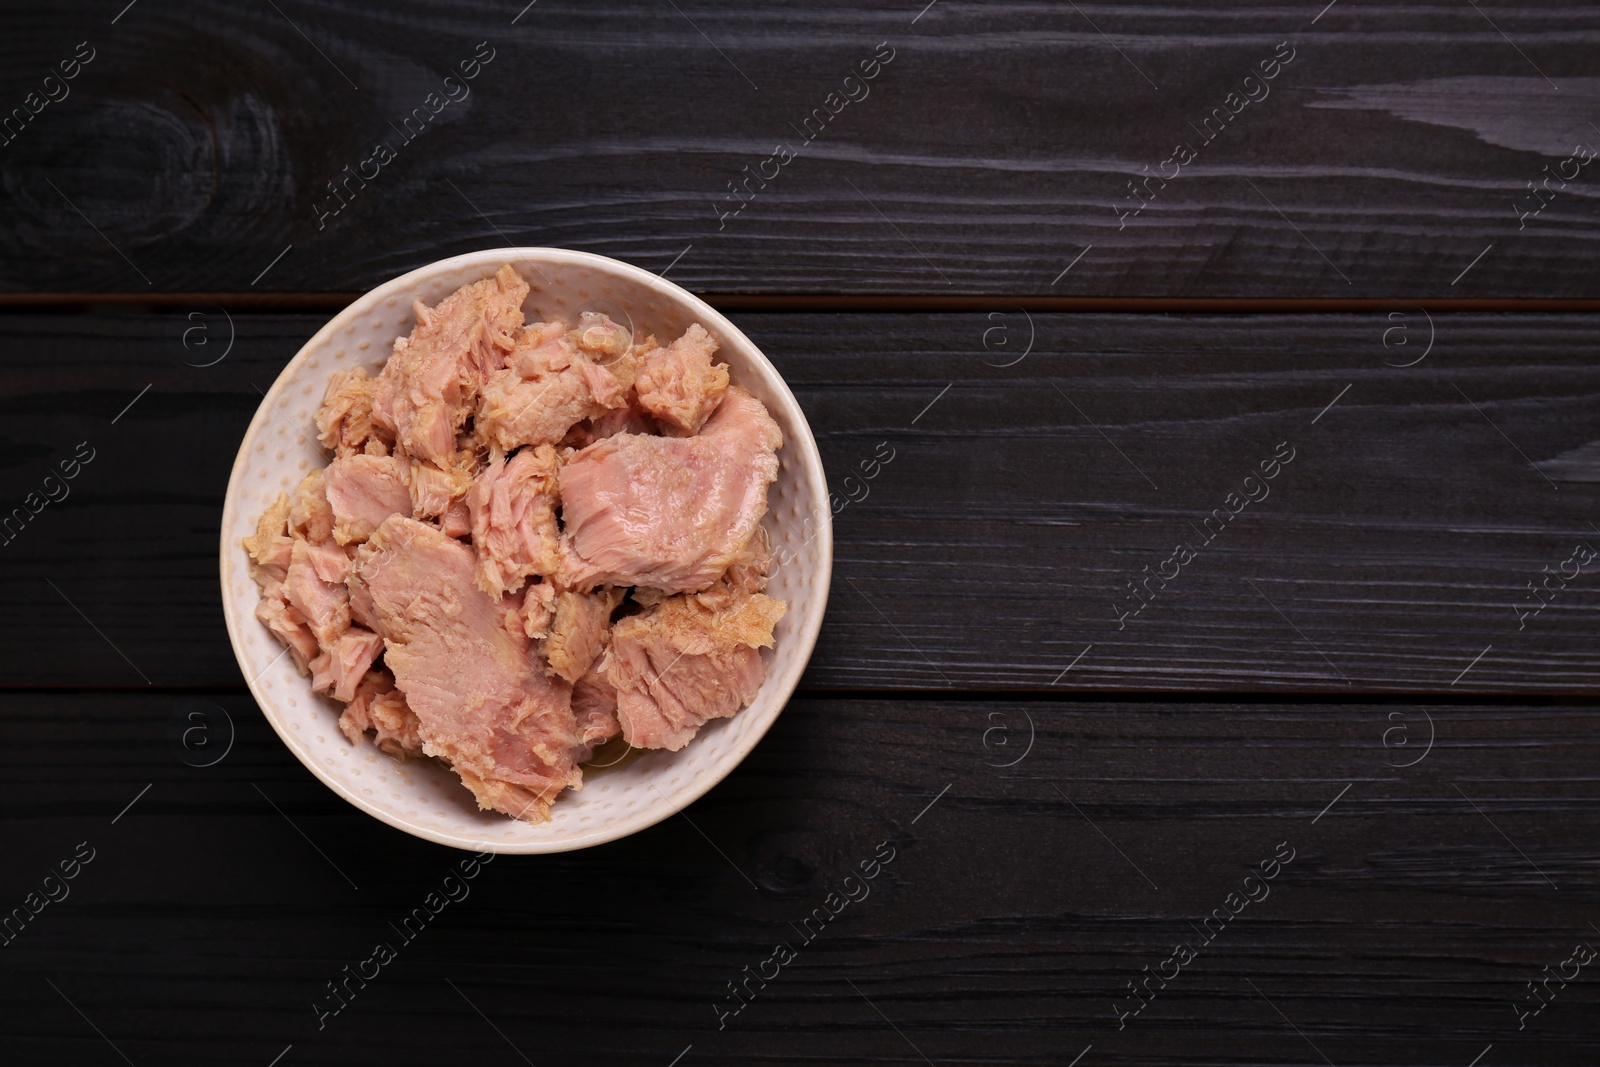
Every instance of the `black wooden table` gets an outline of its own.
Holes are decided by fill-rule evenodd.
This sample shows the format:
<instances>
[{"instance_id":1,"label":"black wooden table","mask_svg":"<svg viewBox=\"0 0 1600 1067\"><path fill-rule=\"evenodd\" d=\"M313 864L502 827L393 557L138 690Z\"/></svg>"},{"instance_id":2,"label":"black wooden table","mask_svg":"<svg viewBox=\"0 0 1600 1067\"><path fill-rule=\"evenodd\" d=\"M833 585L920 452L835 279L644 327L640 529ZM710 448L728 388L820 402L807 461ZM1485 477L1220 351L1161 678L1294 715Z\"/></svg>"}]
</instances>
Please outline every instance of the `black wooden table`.
<instances>
[{"instance_id":1,"label":"black wooden table","mask_svg":"<svg viewBox=\"0 0 1600 1067\"><path fill-rule=\"evenodd\" d=\"M0 529L0 909L0 1063L61 1065L638 1064L1593 1064L1600 1058L1600 702L1600 360L1600 9L1582 3L976 3L739 5L712 0L65 2L6 11L0 41L0 511L26 513ZM429 260L501 244L574 247L632 261L706 295L766 350L807 410L839 500L833 602L800 694L740 770L682 815L623 841L570 855L500 858L336 1014L329 993L462 859L382 825L339 800L285 751L250 698L223 631L215 563L222 490L243 429L284 362L350 296Z\"/></svg>"}]
</instances>

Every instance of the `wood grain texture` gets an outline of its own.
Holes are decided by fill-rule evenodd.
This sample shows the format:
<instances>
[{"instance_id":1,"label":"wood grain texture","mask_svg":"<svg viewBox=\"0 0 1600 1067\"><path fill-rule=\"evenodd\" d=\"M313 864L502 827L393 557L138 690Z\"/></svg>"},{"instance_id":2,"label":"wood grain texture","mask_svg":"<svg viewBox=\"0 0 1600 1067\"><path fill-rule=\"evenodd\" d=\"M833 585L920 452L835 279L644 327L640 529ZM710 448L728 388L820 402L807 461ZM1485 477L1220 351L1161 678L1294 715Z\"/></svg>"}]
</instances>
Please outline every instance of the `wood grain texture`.
<instances>
[{"instance_id":1,"label":"wood grain texture","mask_svg":"<svg viewBox=\"0 0 1600 1067\"><path fill-rule=\"evenodd\" d=\"M253 5L192 1L133 6L112 25L102 4L64 3L12 16L0 48L0 108L19 107L84 39L96 58L0 148L7 224L0 233L0 291L355 291L446 255L509 242L579 248L631 261L698 290L729 292L1058 294L1097 297L1600 297L1593 261L1600 220L1593 165L1561 167L1581 143L1593 145L1600 15L1588 4L1382 6L1240 2L1155 8L1047 2L868 6L835 2L763 9L717 0L676 6L643 0L356 4L335 0ZM483 41L494 53L461 100L444 106L409 140L403 123ZM396 157L351 186L337 215L327 184L358 172L383 142ZM848 88L843 80L886 41L895 58L867 86ZM1294 58L1267 84L1246 83L1283 45ZM730 184L776 170L730 199ZM762 167L782 143L796 158ZM1164 166L1183 142L1196 158Z\"/></svg>"},{"instance_id":2,"label":"wood grain texture","mask_svg":"<svg viewBox=\"0 0 1600 1067\"><path fill-rule=\"evenodd\" d=\"M818 676L869 687L885 674L931 686L1462 689L1592 690L1595 591L1575 583L1526 621L1516 607L1596 529L1593 325L1578 319L1436 316L1433 351L1419 363L1431 332L1423 317L1204 317L1022 316L998 314L889 322L845 319L836 358L784 359L791 346L810 346L816 331L751 328L824 424L824 450L835 487L886 438L902 453L838 519L836 582L821 659L848 656L852 666ZM1296 458L1219 534L1216 513L1285 442ZM1170 584L1146 579L1164 571L1180 544L1197 553ZM871 389L851 336L873 339Z\"/></svg>"},{"instance_id":3,"label":"wood grain texture","mask_svg":"<svg viewBox=\"0 0 1600 1067\"><path fill-rule=\"evenodd\" d=\"M628 839L572 855L498 858L410 944L390 928L437 888L459 856L364 818L315 782L238 692L0 695L0 774L8 857L0 882L8 908L87 840L97 858L3 950L1 1044L7 1064L119 1062L84 1016L134 1062L264 1065L292 1043L286 1064L553 1063L1464 1064L1493 1044L1493 1063L1587 1064L1600 1037L1600 994L1587 970L1519 1033L1512 1004L1579 942L1597 943L1591 924L1600 908L1593 845L1600 709L1591 704L795 700L751 758L688 813ZM227 711L237 735L222 762L205 769L184 766L165 738L174 716L203 699ZM310 1002L379 941L395 942L399 957L320 1030ZM1126 986L1188 941L1202 950L1140 1014L1118 1029L1114 1003L1130 1007ZM781 941L798 957L721 1030L713 1006ZM895 858L809 941L794 930L886 842ZM1207 945L1193 929L1276 852L1294 857Z\"/></svg>"},{"instance_id":4,"label":"wood grain texture","mask_svg":"<svg viewBox=\"0 0 1600 1067\"><path fill-rule=\"evenodd\" d=\"M835 587L807 688L1320 690L1594 692L1600 679L1593 650L1600 596L1592 564L1564 588L1552 580L1540 613L1526 583L1547 581L1583 542L1600 549L1600 454L1593 316L1434 315L1432 351L1410 368L1430 340L1424 316L749 315L736 318L790 382L815 430L837 501ZM284 362L321 323L313 317L236 315L234 348L216 366L231 327L220 308L152 316L6 316L0 499L9 511L84 440L98 452L60 504L50 504L0 551L0 595L16 614L0 651L0 683L7 685L235 685L240 679L219 618L215 539L225 481L243 429ZM1295 455L1224 528L1216 514L1285 443ZM1197 552L1165 589L1148 575L1164 570L1179 542ZM1152 598L1137 614L1134 581Z\"/></svg>"}]
</instances>

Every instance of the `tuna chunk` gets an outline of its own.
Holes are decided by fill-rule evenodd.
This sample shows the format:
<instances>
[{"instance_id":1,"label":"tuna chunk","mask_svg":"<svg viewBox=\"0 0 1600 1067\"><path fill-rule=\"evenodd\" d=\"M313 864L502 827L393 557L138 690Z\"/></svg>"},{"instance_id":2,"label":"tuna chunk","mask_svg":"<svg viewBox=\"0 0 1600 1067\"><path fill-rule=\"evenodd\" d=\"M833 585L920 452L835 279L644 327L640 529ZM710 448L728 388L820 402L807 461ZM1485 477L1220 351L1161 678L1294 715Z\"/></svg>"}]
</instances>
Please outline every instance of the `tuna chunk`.
<instances>
[{"instance_id":1,"label":"tuna chunk","mask_svg":"<svg viewBox=\"0 0 1600 1067\"><path fill-rule=\"evenodd\" d=\"M556 520L557 454L551 445L520 451L507 462L497 458L488 465L467 494L473 541L479 557L479 586L492 596L520 589L528 576L554 574L559 566L559 532Z\"/></svg>"},{"instance_id":2,"label":"tuna chunk","mask_svg":"<svg viewBox=\"0 0 1600 1067\"><path fill-rule=\"evenodd\" d=\"M456 538L465 538L471 534L471 515L470 508L465 498L451 500L440 518L440 528L446 535Z\"/></svg>"},{"instance_id":3,"label":"tuna chunk","mask_svg":"<svg viewBox=\"0 0 1600 1067\"><path fill-rule=\"evenodd\" d=\"M462 501L474 482L470 469L453 466L442 468L421 460L415 460L406 465L404 473L410 495L413 518L441 518L455 501Z\"/></svg>"},{"instance_id":4,"label":"tuna chunk","mask_svg":"<svg viewBox=\"0 0 1600 1067\"><path fill-rule=\"evenodd\" d=\"M376 383L362 366L335 372L330 378L323 402L316 416L319 439L324 446L335 450L339 456L363 452L369 440L374 438L373 413L373 391Z\"/></svg>"},{"instance_id":5,"label":"tuna chunk","mask_svg":"<svg viewBox=\"0 0 1600 1067\"><path fill-rule=\"evenodd\" d=\"M332 538L342 545L363 542L391 514L411 515L412 501L405 477L405 461L399 458L359 454L335 458L327 470L327 496L333 515Z\"/></svg>"},{"instance_id":6,"label":"tuna chunk","mask_svg":"<svg viewBox=\"0 0 1600 1067\"><path fill-rule=\"evenodd\" d=\"M282 581L268 579L261 587L261 597L254 614L283 643L290 649L297 666L303 672L309 670L312 662L320 653L318 642L304 616L288 601Z\"/></svg>"},{"instance_id":7,"label":"tuna chunk","mask_svg":"<svg viewBox=\"0 0 1600 1067\"><path fill-rule=\"evenodd\" d=\"M643 586L674 593L708 588L745 551L766 509L766 492L777 473L782 434L758 400L734 386L698 437L666 438L621 433L577 452L559 471L559 488L566 532L562 545L563 579L569 587L585 591L598 585Z\"/></svg>"},{"instance_id":8,"label":"tuna chunk","mask_svg":"<svg viewBox=\"0 0 1600 1067\"><path fill-rule=\"evenodd\" d=\"M743 549L736 555L722 578L704 594L708 599L718 595L731 597L743 594L764 592L769 584L769 576L774 560L774 554L769 534L765 526L760 526Z\"/></svg>"},{"instance_id":9,"label":"tuna chunk","mask_svg":"<svg viewBox=\"0 0 1600 1067\"><path fill-rule=\"evenodd\" d=\"M529 584L523 590L520 618L524 635L535 640L546 637L553 620L557 596L554 585L547 580Z\"/></svg>"},{"instance_id":10,"label":"tuna chunk","mask_svg":"<svg viewBox=\"0 0 1600 1067\"><path fill-rule=\"evenodd\" d=\"M354 626L342 636L331 649L322 653L311 664L313 691L328 692L341 702L347 702L353 699L360 681L383 650L382 641L376 634Z\"/></svg>"},{"instance_id":11,"label":"tuna chunk","mask_svg":"<svg viewBox=\"0 0 1600 1067\"><path fill-rule=\"evenodd\" d=\"M544 651L553 673L575 684L586 674L602 650L609 635L611 615L622 599L622 590L606 589L592 594L570 592L562 593L557 600L548 638L544 644Z\"/></svg>"},{"instance_id":12,"label":"tuna chunk","mask_svg":"<svg viewBox=\"0 0 1600 1067\"><path fill-rule=\"evenodd\" d=\"M697 434L721 401L730 383L726 364L712 364L712 357L718 344L701 325L693 323L683 336L665 348L657 348L646 355L636 382L639 401L656 419L666 433L675 437Z\"/></svg>"},{"instance_id":13,"label":"tuna chunk","mask_svg":"<svg viewBox=\"0 0 1600 1067\"><path fill-rule=\"evenodd\" d=\"M339 729L354 744L359 743L369 729L375 731L375 743L380 750L395 758L423 756L423 745L419 732L419 721L406 703L404 694L395 689L392 678L384 671L370 671L365 676L339 719Z\"/></svg>"},{"instance_id":14,"label":"tuna chunk","mask_svg":"<svg viewBox=\"0 0 1600 1067\"><path fill-rule=\"evenodd\" d=\"M602 440L622 433L639 434L657 434L656 421L638 404L636 396L630 396L623 405L615 408L598 417L581 422L573 427L562 441L563 446L581 449Z\"/></svg>"},{"instance_id":15,"label":"tuna chunk","mask_svg":"<svg viewBox=\"0 0 1600 1067\"><path fill-rule=\"evenodd\" d=\"M494 277L462 287L430 310L418 302L414 307L416 325L408 338L396 339L394 351L375 386L373 408L375 423L394 432L398 444L409 454L446 467L455 449L457 433L475 406L482 382L501 367L523 321L521 306L530 289L510 265L504 265Z\"/></svg>"},{"instance_id":16,"label":"tuna chunk","mask_svg":"<svg viewBox=\"0 0 1600 1067\"><path fill-rule=\"evenodd\" d=\"M368 588L364 583L349 580L354 574L354 561L347 579L347 591L352 621L374 632L379 630L376 611Z\"/></svg>"},{"instance_id":17,"label":"tuna chunk","mask_svg":"<svg viewBox=\"0 0 1600 1067\"><path fill-rule=\"evenodd\" d=\"M281 493L259 518L256 535L243 539L243 546L257 567L278 568L277 573L272 576L281 581L284 569L289 565L292 539L286 532L290 505L287 493Z\"/></svg>"},{"instance_id":18,"label":"tuna chunk","mask_svg":"<svg viewBox=\"0 0 1600 1067\"><path fill-rule=\"evenodd\" d=\"M561 441L571 427L626 402L632 374L619 378L615 368L597 364L578 342L577 336L559 323L539 323L524 330L504 369L490 377L484 386L475 424L476 433L492 447L508 452L525 445L554 444Z\"/></svg>"},{"instance_id":19,"label":"tuna chunk","mask_svg":"<svg viewBox=\"0 0 1600 1067\"><path fill-rule=\"evenodd\" d=\"M621 728L617 715L617 692L601 674L592 673L580 679L573 689L572 704L583 749L578 762L588 761L596 748L620 734Z\"/></svg>"},{"instance_id":20,"label":"tuna chunk","mask_svg":"<svg viewBox=\"0 0 1600 1067\"><path fill-rule=\"evenodd\" d=\"M385 520L359 553L351 582L366 585L385 645L385 661L417 719L425 753L447 760L483 807L540 823L549 818L549 805L564 788L582 785L575 758L584 750L570 703L570 686L549 677L530 653L529 641L501 624L501 603L478 588L473 550L430 526L400 515Z\"/></svg>"},{"instance_id":21,"label":"tuna chunk","mask_svg":"<svg viewBox=\"0 0 1600 1067\"><path fill-rule=\"evenodd\" d=\"M773 645L772 630L787 608L785 603L760 593L736 597L727 607L711 608L703 598L693 595L668 598L640 614L618 621L598 671L617 692L617 713L624 737L633 747L681 750L707 720L732 716L756 696L765 673L758 648Z\"/></svg>"},{"instance_id":22,"label":"tuna chunk","mask_svg":"<svg viewBox=\"0 0 1600 1067\"><path fill-rule=\"evenodd\" d=\"M578 326L573 332L575 343L593 362L619 371L626 380L631 380L631 370L623 371L619 363L632 355L634 348L634 338L631 330L615 322L606 315L591 311L581 312Z\"/></svg>"},{"instance_id":23,"label":"tuna chunk","mask_svg":"<svg viewBox=\"0 0 1600 1067\"><path fill-rule=\"evenodd\" d=\"M314 546L298 539L293 545L290 564L283 586L286 599L305 620L321 649L326 652L331 652L350 626L350 614L347 590L342 583L324 581L319 575L313 561Z\"/></svg>"},{"instance_id":24,"label":"tuna chunk","mask_svg":"<svg viewBox=\"0 0 1600 1067\"><path fill-rule=\"evenodd\" d=\"M328 542L332 536L335 518L325 492L327 471L319 469L310 471L298 485L291 499L291 506L287 517L289 534L314 543Z\"/></svg>"},{"instance_id":25,"label":"tuna chunk","mask_svg":"<svg viewBox=\"0 0 1600 1067\"><path fill-rule=\"evenodd\" d=\"M350 560L344 549L330 542L322 544L306 544L305 554L318 578L325 582L335 584L343 584L347 578L350 564ZM293 558L291 545L291 559Z\"/></svg>"}]
</instances>

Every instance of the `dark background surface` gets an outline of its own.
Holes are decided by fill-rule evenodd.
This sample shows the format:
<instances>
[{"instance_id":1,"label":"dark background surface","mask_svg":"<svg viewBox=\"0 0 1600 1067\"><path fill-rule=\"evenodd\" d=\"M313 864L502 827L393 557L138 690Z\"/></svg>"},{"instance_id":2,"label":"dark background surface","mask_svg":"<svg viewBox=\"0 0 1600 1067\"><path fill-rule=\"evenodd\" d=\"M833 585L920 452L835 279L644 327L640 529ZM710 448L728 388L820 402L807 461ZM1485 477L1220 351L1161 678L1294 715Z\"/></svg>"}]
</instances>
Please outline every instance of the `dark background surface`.
<instances>
[{"instance_id":1,"label":"dark background surface","mask_svg":"<svg viewBox=\"0 0 1600 1067\"><path fill-rule=\"evenodd\" d=\"M1569 965L1538 1015L1529 987L1600 938L1600 598L1593 564L1532 615L1529 587L1600 536L1599 163L1535 201L1529 188L1600 137L1600 13L1592 4L968 3L745 5L694 0L187 3L114 0L6 10L0 42L0 119L86 41L95 57L0 150L0 504L9 511L85 441L95 459L0 555L0 908L14 908L75 850L94 859L0 954L0 1062L22 1064L836 1064L1594 1064L1600 1044L1600 964ZM262 389L348 295L445 255L503 244L579 247L657 270L722 306L783 371L808 415L839 497L833 601L801 692L745 765L684 814L623 841L561 857L500 857L324 1029L311 1004L445 878L460 856L377 823L341 802L290 757L252 702L222 631L215 539L228 470ZM1136 616L1126 590L1282 446L1295 454L1271 487ZM1285 42L1295 57L1138 215L1118 222L1128 190ZM894 850L880 877L736 1016L727 993L873 852ZM1275 852L1295 858L1136 1015L1128 985L1155 971ZM495 57L411 144L391 130L483 41ZM813 141L794 129L886 42L895 58ZM334 217L325 185L387 138L397 156ZM727 186L782 142L800 151L735 217ZM210 748L178 739L198 710Z\"/></svg>"}]
</instances>

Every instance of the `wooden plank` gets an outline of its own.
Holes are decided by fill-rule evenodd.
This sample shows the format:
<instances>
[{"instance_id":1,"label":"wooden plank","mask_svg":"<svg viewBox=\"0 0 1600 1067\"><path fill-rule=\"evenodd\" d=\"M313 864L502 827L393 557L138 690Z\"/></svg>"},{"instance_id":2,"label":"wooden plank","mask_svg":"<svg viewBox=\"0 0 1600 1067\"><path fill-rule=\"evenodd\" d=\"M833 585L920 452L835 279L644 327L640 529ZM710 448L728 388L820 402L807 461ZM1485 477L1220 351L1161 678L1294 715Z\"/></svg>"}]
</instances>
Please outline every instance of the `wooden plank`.
<instances>
[{"instance_id":1,"label":"wooden plank","mask_svg":"<svg viewBox=\"0 0 1600 1067\"><path fill-rule=\"evenodd\" d=\"M816 330L793 321L754 331L825 425L824 446L837 492L882 439L900 450L893 466L863 485L839 515L835 596L813 678L871 687L892 678L938 687L1074 686L1152 688L1592 691L1597 589L1550 576L1595 537L1597 447L1592 416L1599 379L1589 352L1594 325L1579 318L1369 316L1197 317L1035 316L997 314L888 322L844 320L833 357L812 355ZM870 370L851 341L871 337Z\"/></svg>"},{"instance_id":2,"label":"wooden plank","mask_svg":"<svg viewBox=\"0 0 1600 1067\"><path fill-rule=\"evenodd\" d=\"M96 857L7 947L0 1045L9 1063L117 1062L85 1017L133 1061L264 1065L292 1044L287 1064L410 1063L419 1044L483 1063L605 1062L682 1063L1041 1063L1123 1064L1307 1063L1468 1064L1493 1043L1493 1062L1588 1063L1600 1032L1595 983L1575 978L1520 1032L1514 1007L1580 943L1592 944L1600 893L1591 853L1600 818L1593 787L1600 711L1593 703L1380 704L797 699L745 764L684 816L603 848L552 857L498 857L410 943L393 930L451 871L460 855L420 843L355 812L296 764L237 689L199 694L0 694L0 793L9 853L0 888L15 905L83 841ZM171 721L196 699L227 709L237 731L230 754L209 769L186 766L164 740ZM383 941L399 956L320 1029L311 1003ZM1198 955L1135 1016L1127 990L1187 942ZM797 954L734 1015L727 985L760 968L781 942ZM858 896L825 924L802 925L833 893ZM865 884L861 862L894 853Z\"/></svg>"},{"instance_id":3,"label":"wooden plank","mask_svg":"<svg viewBox=\"0 0 1600 1067\"><path fill-rule=\"evenodd\" d=\"M1006 689L1017 688L1594 692L1600 677L1592 649L1600 603L1591 564L1561 585L1577 544L1600 548L1594 316L1434 315L1424 316L748 315L737 319L783 371L812 421L836 495L836 575L826 624L805 683L808 688ZM319 323L309 316L233 316L233 348L211 367L228 341L229 322L214 308L164 315L8 316L0 501L10 510L85 442L96 451L60 503L51 503L0 551L0 596L9 607L0 665L4 685L228 685L239 681L218 608L215 529L236 442L279 368ZM1259 465L1292 450L1294 459L1263 480ZM1180 543L1196 553L1187 564L1169 563Z\"/></svg>"},{"instance_id":4,"label":"wooden plank","mask_svg":"<svg viewBox=\"0 0 1600 1067\"><path fill-rule=\"evenodd\" d=\"M1594 317L1435 317L1432 353L1406 368L1429 344L1429 322L1416 317L1038 316L1027 315L993 316L742 315L739 320L786 374L814 424L836 492L836 590L807 685L829 687L1338 689L1593 692L1597 599L1588 568L1564 587L1556 574L1596 532ZM85 440L97 458L0 553L0 591L16 609L0 657L7 684L234 684L239 678L218 617L214 533L234 445L280 365L317 324L313 318L234 316L234 348L215 366L229 323L213 309L165 316L8 317L13 353L3 401L11 466L0 480L0 499L15 506ZM1250 491L1268 498L1238 507L1249 477L1284 444L1295 459ZM1197 554L1181 569L1168 562L1180 543Z\"/></svg>"},{"instance_id":5,"label":"wooden plank","mask_svg":"<svg viewBox=\"0 0 1600 1067\"><path fill-rule=\"evenodd\" d=\"M16 15L0 48L7 108L62 93L0 144L10 220L0 237L0 291L357 291L441 256L504 243L573 247L619 257L705 292L1020 293L1099 297L1597 297L1595 176L1575 146L1594 145L1592 60L1600 16L1590 5L1549 2L1506 8L1272 4L1259 0L1155 9L1032 0L995 7L914 2L894 11L840 2L757 10L723 0L673 6L638 0L497 5L411 0L371 8L313 0L273 6L197 1L133 7L112 24L99 6L68 2ZM83 41L95 57L67 85L43 82ZM470 82L447 82L482 44L491 59ZM844 83L864 63L880 63L871 81Z\"/></svg>"}]
</instances>

